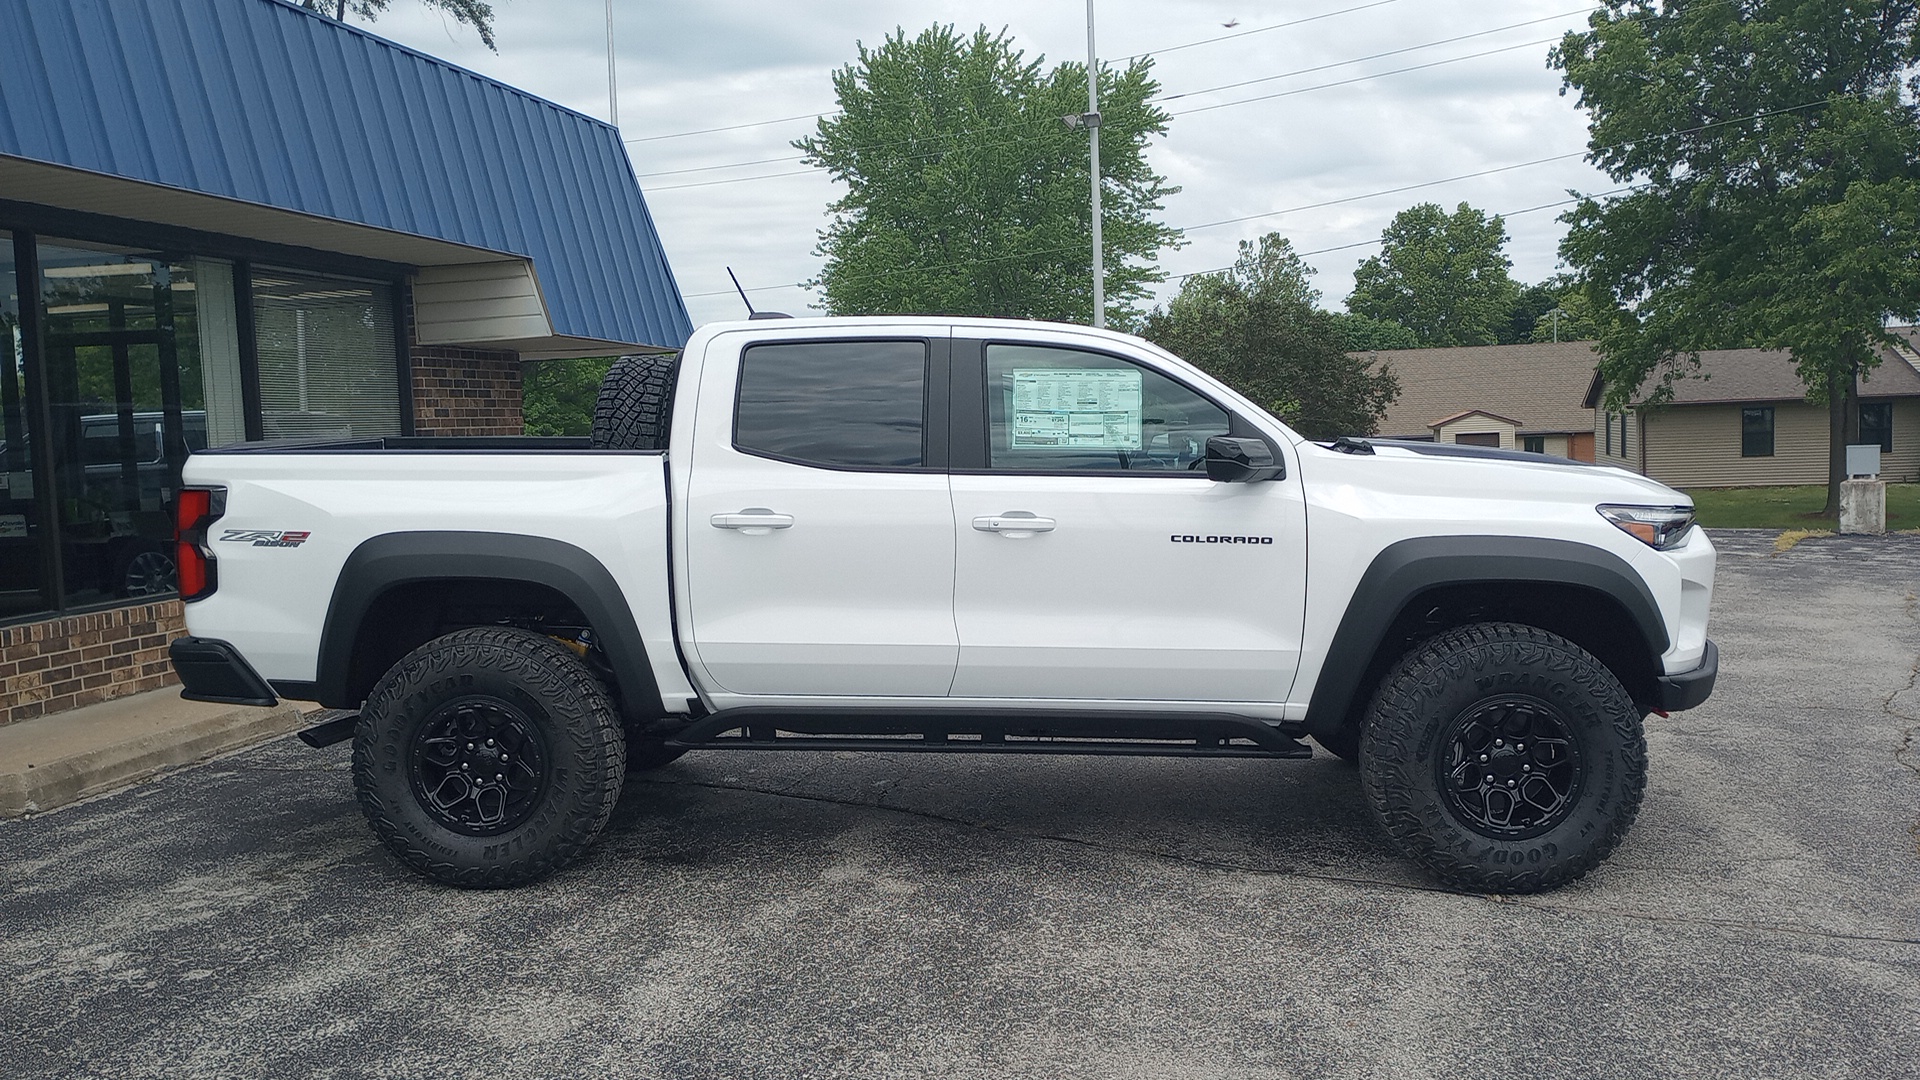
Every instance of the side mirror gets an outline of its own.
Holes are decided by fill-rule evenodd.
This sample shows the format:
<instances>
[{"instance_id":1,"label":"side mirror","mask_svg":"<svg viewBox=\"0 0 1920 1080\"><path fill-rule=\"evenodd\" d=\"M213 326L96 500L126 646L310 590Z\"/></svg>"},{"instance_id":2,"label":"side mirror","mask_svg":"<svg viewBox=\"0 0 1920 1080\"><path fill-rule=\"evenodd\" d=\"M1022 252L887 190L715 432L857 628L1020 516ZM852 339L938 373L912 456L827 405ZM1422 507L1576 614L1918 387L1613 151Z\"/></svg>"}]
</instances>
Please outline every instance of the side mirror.
<instances>
[{"instance_id":1,"label":"side mirror","mask_svg":"<svg viewBox=\"0 0 1920 1080\"><path fill-rule=\"evenodd\" d=\"M1205 467L1210 480L1228 483L1247 483L1285 477L1284 463L1277 459L1271 448L1264 439L1226 436L1216 436L1208 439L1206 446Z\"/></svg>"}]
</instances>

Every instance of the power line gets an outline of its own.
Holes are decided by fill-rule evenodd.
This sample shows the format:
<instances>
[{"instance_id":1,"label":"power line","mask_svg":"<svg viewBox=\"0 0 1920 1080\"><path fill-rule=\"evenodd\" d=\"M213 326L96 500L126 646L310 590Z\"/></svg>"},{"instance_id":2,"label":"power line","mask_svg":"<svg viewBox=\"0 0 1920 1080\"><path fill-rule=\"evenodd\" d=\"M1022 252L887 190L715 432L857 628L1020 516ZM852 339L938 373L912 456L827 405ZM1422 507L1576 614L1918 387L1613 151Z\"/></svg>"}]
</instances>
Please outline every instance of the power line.
<instances>
[{"instance_id":1,"label":"power line","mask_svg":"<svg viewBox=\"0 0 1920 1080\"><path fill-rule=\"evenodd\" d=\"M1295 26L1394 3L1400 0L1373 0L1371 2L1318 15L1194 41L1161 49L1118 58L1110 62L1119 63L1208 44L1217 43L1291 26ZM627 139L623 142L628 145L745 129L826 117L835 114L838 110L820 112L777 119Z\"/></svg>"},{"instance_id":2,"label":"power line","mask_svg":"<svg viewBox=\"0 0 1920 1080\"><path fill-rule=\"evenodd\" d=\"M1175 116L1189 115L1359 83L1394 75L1423 70L1554 42L1557 37L1520 43L1465 55L1322 84L1171 112Z\"/></svg>"},{"instance_id":3,"label":"power line","mask_svg":"<svg viewBox=\"0 0 1920 1080\"><path fill-rule=\"evenodd\" d=\"M1166 102L1323 71L1473 39L1581 14L1596 9L1588 7L1565 13L1314 66L1232 83L1172 94L1162 94L1148 100L1155 102ZM1006 124L912 137L854 148L856 153L938 138L957 138L1026 126L1035 121L1027 120ZM808 155L802 154L635 174L641 179L804 160ZM1494 50L1438 62L1450 63L1507 50ZM1407 68L1360 77L1357 81L1419 69ZM1515 49L1551 42L1553 38L1509 47ZM1298 88L1290 93L1305 92L1323 87ZM981 149L1010 143L993 143ZM769 176L793 175L787 172ZM1343 82L1327 86L1347 85Z\"/></svg>"},{"instance_id":4,"label":"power line","mask_svg":"<svg viewBox=\"0 0 1920 1080\"><path fill-rule=\"evenodd\" d=\"M1584 151L1550 156L1436 180L1401 186L1284 209L1176 228L1183 235L1205 229L1371 199L1583 156ZM1668 138L1693 134L1720 127L1788 114L1826 105L1830 100L1823 99L1793 106L1734 117L1667 133ZM1022 252L948 265L969 267L1081 250L1080 244ZM1511 217L1553 207L1636 189L1645 185L1630 185L1600 194L1547 203L1501 215ZM806 282L754 288L750 292L806 287ZM717 292L682 294L689 298L729 294L731 289ZM1372 242L1341 245L1339 249L1319 249L1302 255L1362 246ZM1216 273L1221 271L1215 270L1196 273Z\"/></svg>"}]
</instances>

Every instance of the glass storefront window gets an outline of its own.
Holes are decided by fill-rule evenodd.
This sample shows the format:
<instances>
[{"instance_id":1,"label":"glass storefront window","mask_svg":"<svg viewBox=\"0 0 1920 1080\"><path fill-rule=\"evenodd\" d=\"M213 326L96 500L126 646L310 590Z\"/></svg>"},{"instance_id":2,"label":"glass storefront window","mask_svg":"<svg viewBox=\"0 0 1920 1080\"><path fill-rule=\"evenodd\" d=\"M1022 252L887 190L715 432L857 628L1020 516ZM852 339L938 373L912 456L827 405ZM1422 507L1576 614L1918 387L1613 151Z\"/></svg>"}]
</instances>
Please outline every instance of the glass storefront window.
<instances>
[{"instance_id":1,"label":"glass storefront window","mask_svg":"<svg viewBox=\"0 0 1920 1080\"><path fill-rule=\"evenodd\" d=\"M171 511L188 456L195 451L245 440L250 431L269 439L395 435L404 430L395 320L396 285L253 267L210 257L0 231L0 623L175 593ZM252 341L240 337L251 315Z\"/></svg>"},{"instance_id":2,"label":"glass storefront window","mask_svg":"<svg viewBox=\"0 0 1920 1080\"><path fill-rule=\"evenodd\" d=\"M252 276L263 433L267 439L336 438L397 435L402 433L394 320L394 289L388 285L256 267Z\"/></svg>"}]
</instances>

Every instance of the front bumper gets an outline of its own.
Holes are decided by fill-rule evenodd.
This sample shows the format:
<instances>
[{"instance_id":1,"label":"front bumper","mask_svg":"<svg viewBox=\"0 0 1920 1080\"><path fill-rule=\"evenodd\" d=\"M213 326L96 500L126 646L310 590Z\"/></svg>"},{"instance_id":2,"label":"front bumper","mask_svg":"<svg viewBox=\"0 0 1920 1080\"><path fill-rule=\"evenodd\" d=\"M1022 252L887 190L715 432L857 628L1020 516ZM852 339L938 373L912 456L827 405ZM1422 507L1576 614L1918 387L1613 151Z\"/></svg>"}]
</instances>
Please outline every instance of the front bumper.
<instances>
[{"instance_id":1,"label":"front bumper","mask_svg":"<svg viewBox=\"0 0 1920 1080\"><path fill-rule=\"evenodd\" d=\"M239 705L274 706L279 699L266 682L229 643L222 640L189 636L176 639L169 645L169 657L182 682L182 697L189 700Z\"/></svg>"},{"instance_id":2,"label":"front bumper","mask_svg":"<svg viewBox=\"0 0 1920 1080\"><path fill-rule=\"evenodd\" d=\"M1706 640L1700 665L1691 671L1676 675L1663 676L1657 679L1659 690L1659 709L1668 712L1676 712L1692 708L1704 702L1711 694L1717 677L1718 651L1714 641Z\"/></svg>"}]
</instances>

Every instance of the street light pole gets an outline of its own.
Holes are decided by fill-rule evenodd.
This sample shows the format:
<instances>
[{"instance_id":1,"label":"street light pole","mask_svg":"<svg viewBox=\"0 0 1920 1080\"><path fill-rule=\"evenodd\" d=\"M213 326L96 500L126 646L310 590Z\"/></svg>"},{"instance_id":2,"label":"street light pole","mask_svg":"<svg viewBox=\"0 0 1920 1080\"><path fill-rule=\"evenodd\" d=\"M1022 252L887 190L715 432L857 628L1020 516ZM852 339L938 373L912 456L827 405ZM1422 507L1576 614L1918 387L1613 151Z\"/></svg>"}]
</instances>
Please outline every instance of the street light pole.
<instances>
[{"instance_id":1,"label":"street light pole","mask_svg":"<svg viewBox=\"0 0 1920 1080\"><path fill-rule=\"evenodd\" d=\"M613 0L606 0L606 30L609 91L610 123L615 129L619 127L618 115L613 10Z\"/></svg>"},{"instance_id":2,"label":"street light pole","mask_svg":"<svg viewBox=\"0 0 1920 1080\"><path fill-rule=\"evenodd\" d=\"M1101 176L1099 128L1100 122L1098 95L1098 67L1095 41L1094 0L1087 0L1088 66L1088 111L1086 122L1090 138L1093 316L1092 325L1097 328L1104 327L1104 279L1102 235Z\"/></svg>"}]
</instances>

